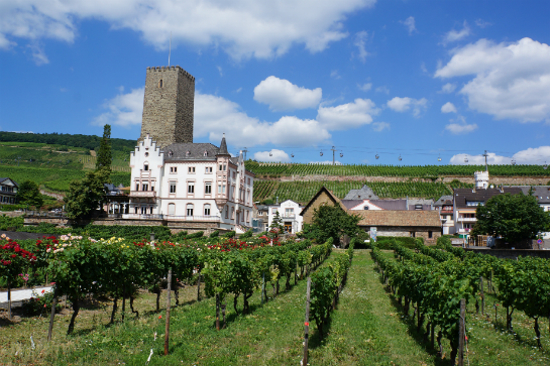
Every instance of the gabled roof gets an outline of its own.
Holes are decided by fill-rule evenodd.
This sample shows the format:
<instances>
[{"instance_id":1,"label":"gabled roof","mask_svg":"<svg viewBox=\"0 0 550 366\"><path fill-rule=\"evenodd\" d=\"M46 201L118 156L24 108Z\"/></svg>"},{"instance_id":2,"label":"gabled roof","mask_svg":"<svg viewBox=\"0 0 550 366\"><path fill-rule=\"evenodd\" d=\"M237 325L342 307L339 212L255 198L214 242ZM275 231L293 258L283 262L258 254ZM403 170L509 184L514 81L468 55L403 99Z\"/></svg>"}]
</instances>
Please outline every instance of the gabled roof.
<instances>
[{"instance_id":1,"label":"gabled roof","mask_svg":"<svg viewBox=\"0 0 550 366\"><path fill-rule=\"evenodd\" d=\"M367 205L367 203L371 204L378 207L383 210L406 210L406 199L377 199L367 200L369 199L361 200L344 200L340 201L350 210L362 204Z\"/></svg>"},{"instance_id":2,"label":"gabled roof","mask_svg":"<svg viewBox=\"0 0 550 366\"><path fill-rule=\"evenodd\" d=\"M218 154L219 148L210 143L174 143L163 148L164 156L165 161L197 160L216 160L216 154Z\"/></svg>"},{"instance_id":3,"label":"gabled roof","mask_svg":"<svg viewBox=\"0 0 550 366\"><path fill-rule=\"evenodd\" d=\"M474 206L468 206L467 202L471 201L476 202L485 202L491 198L498 195L507 193L514 194L524 194L520 188L510 187L505 187L501 190L496 188L480 189L454 189L454 203L455 207L460 208L471 208Z\"/></svg>"},{"instance_id":4,"label":"gabled roof","mask_svg":"<svg viewBox=\"0 0 550 366\"><path fill-rule=\"evenodd\" d=\"M350 190L343 200L360 200L369 199L376 200L380 198L375 194L371 188L366 185L362 185L364 186L360 189L358 189Z\"/></svg>"},{"instance_id":5,"label":"gabled roof","mask_svg":"<svg viewBox=\"0 0 550 366\"><path fill-rule=\"evenodd\" d=\"M437 207L447 205L453 205L453 196L451 195L444 195L440 197L440 199L435 202L434 205L435 206Z\"/></svg>"},{"instance_id":6,"label":"gabled roof","mask_svg":"<svg viewBox=\"0 0 550 366\"><path fill-rule=\"evenodd\" d=\"M318 192L316 194L307 204L302 210L300 214L301 215L303 216L304 212L308 210L309 208L315 201L323 192L327 194L333 203L335 205L340 206L343 210L347 212L347 210L346 206L342 203L340 199L336 197L333 193L324 186L322 186Z\"/></svg>"},{"instance_id":7,"label":"gabled roof","mask_svg":"<svg viewBox=\"0 0 550 366\"><path fill-rule=\"evenodd\" d=\"M4 178L0 178L0 184L6 183L8 182L4 182L8 180L12 182L17 188L19 187L17 183L15 181L8 177Z\"/></svg>"},{"instance_id":8,"label":"gabled roof","mask_svg":"<svg viewBox=\"0 0 550 366\"><path fill-rule=\"evenodd\" d=\"M394 211L386 210L376 211L350 211L349 214L355 214L361 217L361 219L358 224L360 226L373 226L380 227L384 226L407 227L441 227L440 215L438 211Z\"/></svg>"},{"instance_id":9,"label":"gabled roof","mask_svg":"<svg viewBox=\"0 0 550 366\"><path fill-rule=\"evenodd\" d=\"M539 204L545 204L550 203L550 186L522 186L520 187L515 187L521 189L525 195L529 195L529 192L532 188L532 196L536 197Z\"/></svg>"}]
</instances>

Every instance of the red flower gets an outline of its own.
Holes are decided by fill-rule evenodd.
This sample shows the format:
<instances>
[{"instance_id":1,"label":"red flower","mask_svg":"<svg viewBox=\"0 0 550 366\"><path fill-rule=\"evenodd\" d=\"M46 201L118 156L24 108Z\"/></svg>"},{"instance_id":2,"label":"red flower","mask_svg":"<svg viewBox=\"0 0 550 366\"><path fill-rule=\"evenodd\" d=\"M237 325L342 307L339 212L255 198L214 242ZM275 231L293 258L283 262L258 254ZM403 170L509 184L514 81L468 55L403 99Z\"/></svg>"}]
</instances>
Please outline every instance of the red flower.
<instances>
[{"instance_id":1,"label":"red flower","mask_svg":"<svg viewBox=\"0 0 550 366\"><path fill-rule=\"evenodd\" d=\"M17 255L16 254L12 254L11 257L12 258L16 258Z\"/></svg>"},{"instance_id":2,"label":"red flower","mask_svg":"<svg viewBox=\"0 0 550 366\"><path fill-rule=\"evenodd\" d=\"M159 315L158 319L162 319L162 315Z\"/></svg>"}]
</instances>

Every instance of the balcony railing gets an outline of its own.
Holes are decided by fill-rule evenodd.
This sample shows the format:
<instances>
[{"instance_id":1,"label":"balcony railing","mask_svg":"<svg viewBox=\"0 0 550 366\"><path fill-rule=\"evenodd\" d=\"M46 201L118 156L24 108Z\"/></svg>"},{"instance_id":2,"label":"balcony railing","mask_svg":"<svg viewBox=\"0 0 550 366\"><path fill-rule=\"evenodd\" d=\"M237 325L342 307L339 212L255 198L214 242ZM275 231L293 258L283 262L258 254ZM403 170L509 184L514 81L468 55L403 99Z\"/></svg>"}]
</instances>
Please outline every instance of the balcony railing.
<instances>
[{"instance_id":1,"label":"balcony railing","mask_svg":"<svg viewBox=\"0 0 550 366\"><path fill-rule=\"evenodd\" d=\"M475 218L469 217L460 217L456 220L459 222L476 222L477 220L477 218L473 217Z\"/></svg>"},{"instance_id":2,"label":"balcony railing","mask_svg":"<svg viewBox=\"0 0 550 366\"><path fill-rule=\"evenodd\" d=\"M216 222L220 221L220 216L181 216L177 215L157 214L121 214L123 215L116 214L112 214L108 217L120 217L124 219L130 219L157 220L180 221L195 221L199 222L201 221Z\"/></svg>"},{"instance_id":3,"label":"balcony railing","mask_svg":"<svg viewBox=\"0 0 550 366\"><path fill-rule=\"evenodd\" d=\"M131 191L130 193L130 197L143 198L155 198L156 196L156 191Z\"/></svg>"}]
</instances>

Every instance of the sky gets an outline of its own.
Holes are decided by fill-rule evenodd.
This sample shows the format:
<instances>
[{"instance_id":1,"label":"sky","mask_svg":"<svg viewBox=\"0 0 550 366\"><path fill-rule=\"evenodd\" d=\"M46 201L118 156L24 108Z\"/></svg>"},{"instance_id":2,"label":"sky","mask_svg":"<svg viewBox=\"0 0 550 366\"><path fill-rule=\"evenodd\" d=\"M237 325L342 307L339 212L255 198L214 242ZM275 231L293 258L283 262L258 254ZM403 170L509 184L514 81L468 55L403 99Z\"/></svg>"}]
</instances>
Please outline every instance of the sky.
<instances>
[{"instance_id":1,"label":"sky","mask_svg":"<svg viewBox=\"0 0 550 366\"><path fill-rule=\"evenodd\" d=\"M132 0L0 0L0 130L102 135L104 123L112 125L112 138L138 139L140 132L146 67L169 65L179 65L196 78L194 140L218 145L224 132L231 153L247 148L247 157L262 161L312 163L332 163L333 149L336 162L346 164L422 165L482 163L485 149L491 164L550 164L550 62L549 1L509 1L319 0L158 0L154 1Z\"/></svg>"}]
</instances>

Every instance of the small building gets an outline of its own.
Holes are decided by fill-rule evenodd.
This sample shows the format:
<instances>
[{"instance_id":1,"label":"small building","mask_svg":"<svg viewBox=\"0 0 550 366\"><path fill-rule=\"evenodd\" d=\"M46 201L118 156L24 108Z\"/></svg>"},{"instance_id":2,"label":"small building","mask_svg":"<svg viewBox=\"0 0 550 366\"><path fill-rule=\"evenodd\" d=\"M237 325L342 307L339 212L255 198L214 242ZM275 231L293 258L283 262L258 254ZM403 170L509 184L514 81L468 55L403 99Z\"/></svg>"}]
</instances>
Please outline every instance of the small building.
<instances>
[{"instance_id":1,"label":"small building","mask_svg":"<svg viewBox=\"0 0 550 366\"><path fill-rule=\"evenodd\" d=\"M0 204L16 204L17 202L16 197L18 189L18 184L10 178L0 178Z\"/></svg>"},{"instance_id":2,"label":"small building","mask_svg":"<svg viewBox=\"0 0 550 366\"><path fill-rule=\"evenodd\" d=\"M550 186L518 186L514 188L520 188L525 195L530 195L534 196L537 200L540 206L546 211L550 211Z\"/></svg>"},{"instance_id":3,"label":"small building","mask_svg":"<svg viewBox=\"0 0 550 366\"><path fill-rule=\"evenodd\" d=\"M371 231L375 231L377 236L406 237L422 237L426 243L433 244L441 235L441 229L442 227L439 212L435 211L398 211L380 210L378 211L359 211L353 212L362 218L357 225L367 232Z\"/></svg>"},{"instance_id":4,"label":"small building","mask_svg":"<svg viewBox=\"0 0 550 366\"><path fill-rule=\"evenodd\" d=\"M303 206L296 202L291 200L287 200L278 205L268 205L268 217L267 228L270 227L278 211L281 222L284 227L285 232L293 234L302 231L303 225L303 216L299 215L302 212Z\"/></svg>"},{"instance_id":5,"label":"small building","mask_svg":"<svg viewBox=\"0 0 550 366\"><path fill-rule=\"evenodd\" d=\"M379 200L379 197L375 194L371 188L366 185L362 185L364 186L360 189L350 190L347 195L342 199L344 200Z\"/></svg>"},{"instance_id":6,"label":"small building","mask_svg":"<svg viewBox=\"0 0 550 366\"><path fill-rule=\"evenodd\" d=\"M254 204L253 207L252 226L254 232L260 232L267 231L269 227L268 222L268 218L269 206L265 205L258 205Z\"/></svg>"},{"instance_id":7,"label":"small building","mask_svg":"<svg viewBox=\"0 0 550 366\"><path fill-rule=\"evenodd\" d=\"M454 222L454 215L453 211L454 204L452 195L445 195L440 197L434 204L434 209L439 212L443 230L443 235L452 235L455 233Z\"/></svg>"},{"instance_id":8,"label":"small building","mask_svg":"<svg viewBox=\"0 0 550 366\"><path fill-rule=\"evenodd\" d=\"M477 206L484 205L491 198L498 195L507 193L514 194L522 194L523 192L520 188L508 187L500 187L502 188L475 189L454 189L453 199L454 197L453 213L455 228L455 233L462 235L467 236L474 226L477 221L476 214Z\"/></svg>"},{"instance_id":9,"label":"small building","mask_svg":"<svg viewBox=\"0 0 550 366\"><path fill-rule=\"evenodd\" d=\"M431 199L424 199L410 198L412 199L406 198L407 204L407 210L412 211L417 210L433 210L434 208L434 201Z\"/></svg>"},{"instance_id":10,"label":"small building","mask_svg":"<svg viewBox=\"0 0 550 366\"><path fill-rule=\"evenodd\" d=\"M321 188L302 210L300 214L303 218L303 224L311 224L313 221L314 210L326 204L340 206L344 211L348 211L346 207L341 200L336 197L333 193L324 186L321 187Z\"/></svg>"}]
</instances>

